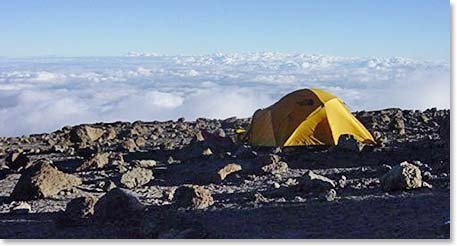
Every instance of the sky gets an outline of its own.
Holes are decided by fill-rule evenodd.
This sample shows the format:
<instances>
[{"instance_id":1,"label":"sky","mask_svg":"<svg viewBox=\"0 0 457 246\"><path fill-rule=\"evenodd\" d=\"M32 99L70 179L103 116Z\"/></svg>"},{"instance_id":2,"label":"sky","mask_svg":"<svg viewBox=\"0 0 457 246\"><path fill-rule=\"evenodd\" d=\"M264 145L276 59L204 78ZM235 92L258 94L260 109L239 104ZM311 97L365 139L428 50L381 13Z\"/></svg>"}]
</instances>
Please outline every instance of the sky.
<instances>
[{"instance_id":1,"label":"sky","mask_svg":"<svg viewBox=\"0 0 457 246\"><path fill-rule=\"evenodd\" d=\"M0 28L2 35L0 42L0 56L7 57L51 56L119 56L131 51L140 51L171 55L182 54L190 55L207 54L218 52L243 52L264 51L319 54L346 56L379 56L386 57L399 56L419 59L450 60L450 17L449 0L332 0L288 0L284 1L220 0L179 0L148 1L144 0L126 1L119 0L103 1L75 0L64 1L52 0L32 1L16 0L0 2Z\"/></svg>"},{"instance_id":2,"label":"sky","mask_svg":"<svg viewBox=\"0 0 457 246\"><path fill-rule=\"evenodd\" d=\"M15 136L54 131L64 126L85 123L141 120L146 121L177 119L181 117L191 120L201 117L222 119L234 116L249 117L258 109L267 107L294 90L306 88L319 88L339 96L352 111L390 108L415 109L423 110L434 107L450 108L450 29L449 2L444 0L287 0L283 1L217 0L169 0L165 1L125 0L60 0L0 1L0 116L0 136Z\"/></svg>"}]
</instances>

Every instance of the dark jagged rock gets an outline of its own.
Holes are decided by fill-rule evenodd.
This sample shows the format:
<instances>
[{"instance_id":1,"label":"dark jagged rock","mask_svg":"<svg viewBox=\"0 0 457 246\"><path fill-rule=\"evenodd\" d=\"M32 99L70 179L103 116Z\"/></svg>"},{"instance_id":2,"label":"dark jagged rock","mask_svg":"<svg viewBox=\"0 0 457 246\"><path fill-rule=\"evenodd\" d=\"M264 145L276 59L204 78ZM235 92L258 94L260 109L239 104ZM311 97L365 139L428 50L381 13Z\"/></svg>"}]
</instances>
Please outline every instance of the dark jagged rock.
<instances>
[{"instance_id":1,"label":"dark jagged rock","mask_svg":"<svg viewBox=\"0 0 457 246\"><path fill-rule=\"evenodd\" d=\"M104 130L100 128L86 125L81 125L75 127L71 129L70 134L70 141L74 143L83 144L90 144L96 141L104 134Z\"/></svg>"},{"instance_id":2,"label":"dark jagged rock","mask_svg":"<svg viewBox=\"0 0 457 246\"><path fill-rule=\"evenodd\" d=\"M145 207L134 194L126 190L119 188L114 188L107 193L99 199L95 205L94 210L94 217L96 221L104 223L107 222L123 222L139 220L141 217Z\"/></svg>"},{"instance_id":3,"label":"dark jagged rock","mask_svg":"<svg viewBox=\"0 0 457 246\"><path fill-rule=\"evenodd\" d=\"M202 209L209 207L215 203L211 194L208 190L201 186L191 185L183 185L174 191L173 201L174 206L179 207L187 208Z\"/></svg>"},{"instance_id":4,"label":"dark jagged rock","mask_svg":"<svg viewBox=\"0 0 457 246\"><path fill-rule=\"evenodd\" d=\"M387 191L404 190L408 190L422 187L422 178L420 169L414 165L405 161L394 167L387 173L381 177L381 186L383 190Z\"/></svg>"},{"instance_id":5,"label":"dark jagged rock","mask_svg":"<svg viewBox=\"0 0 457 246\"><path fill-rule=\"evenodd\" d=\"M59 221L59 224L70 226L79 225L83 223L88 219L94 214L94 207L98 199L90 195L85 196L79 197L71 200L66 206L66 208L62 216Z\"/></svg>"},{"instance_id":6,"label":"dark jagged rock","mask_svg":"<svg viewBox=\"0 0 457 246\"><path fill-rule=\"evenodd\" d=\"M8 155L5 160L6 164L7 167L12 170L19 171L28 167L31 163L30 159L22 152L20 152L16 151L9 154Z\"/></svg>"},{"instance_id":7,"label":"dark jagged rock","mask_svg":"<svg viewBox=\"0 0 457 246\"><path fill-rule=\"evenodd\" d=\"M295 186L295 188L296 192L301 193L315 193L328 192L329 190L333 189L337 186L336 182L324 176L316 174L312 171L308 171L299 181L299 184Z\"/></svg>"}]
</instances>

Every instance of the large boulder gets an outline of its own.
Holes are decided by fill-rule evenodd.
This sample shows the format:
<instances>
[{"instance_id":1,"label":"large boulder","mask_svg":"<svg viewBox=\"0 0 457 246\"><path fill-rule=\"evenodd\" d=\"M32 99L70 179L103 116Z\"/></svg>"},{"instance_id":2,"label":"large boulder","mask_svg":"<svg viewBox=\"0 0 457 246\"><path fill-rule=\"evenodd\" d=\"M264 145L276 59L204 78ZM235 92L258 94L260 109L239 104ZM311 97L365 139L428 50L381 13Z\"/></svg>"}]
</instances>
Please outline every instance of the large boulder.
<instances>
[{"instance_id":1,"label":"large boulder","mask_svg":"<svg viewBox=\"0 0 457 246\"><path fill-rule=\"evenodd\" d=\"M420 169L416 166L412 164L405 161L396 166L392 167L392 169L380 178L381 186L384 191L407 190L418 188L422 187L422 178Z\"/></svg>"},{"instance_id":2,"label":"large boulder","mask_svg":"<svg viewBox=\"0 0 457 246\"><path fill-rule=\"evenodd\" d=\"M179 207L198 209L203 209L209 207L215 203L211 194L208 190L201 186L191 185L184 185L176 189L174 193L173 198L174 206Z\"/></svg>"},{"instance_id":3,"label":"large boulder","mask_svg":"<svg viewBox=\"0 0 457 246\"><path fill-rule=\"evenodd\" d=\"M81 125L79 126L73 127L70 132L70 140L72 143L85 144L90 144L98 140L104 134L104 130L101 128L85 125Z\"/></svg>"},{"instance_id":4,"label":"large boulder","mask_svg":"<svg viewBox=\"0 0 457 246\"><path fill-rule=\"evenodd\" d=\"M8 168L12 170L19 171L28 167L31 163L30 159L22 152L20 151L16 151L8 154L5 160L5 163Z\"/></svg>"},{"instance_id":5,"label":"large boulder","mask_svg":"<svg viewBox=\"0 0 457 246\"><path fill-rule=\"evenodd\" d=\"M107 193L99 199L94 208L94 217L97 221L102 223L106 222L123 221L129 221L141 218L143 212L145 207L139 200L135 195L127 190L119 188L114 188Z\"/></svg>"},{"instance_id":6,"label":"large boulder","mask_svg":"<svg viewBox=\"0 0 457 246\"><path fill-rule=\"evenodd\" d=\"M321 175L319 175L311 171L308 171L299 181L299 183L295 186L296 192L301 193L316 193L327 192L332 189L333 189L337 186L337 182L326 177Z\"/></svg>"},{"instance_id":7,"label":"large boulder","mask_svg":"<svg viewBox=\"0 0 457 246\"><path fill-rule=\"evenodd\" d=\"M31 167L25 170L21 176L10 196L14 200L30 200L42 198L48 198L54 196L63 190L68 190L75 186L79 185L82 183L81 179L73 175L67 174L57 169L50 163L46 161L40 161Z\"/></svg>"},{"instance_id":8,"label":"large boulder","mask_svg":"<svg viewBox=\"0 0 457 246\"><path fill-rule=\"evenodd\" d=\"M137 167L125 173L121 176L120 183L125 187L131 189L133 188L142 186L154 179L153 174L151 170L139 167Z\"/></svg>"},{"instance_id":9,"label":"large boulder","mask_svg":"<svg viewBox=\"0 0 457 246\"><path fill-rule=\"evenodd\" d=\"M76 170L79 171L84 171L97 169L101 169L108 165L110 161L110 154L108 153L97 153L92 157L82 163Z\"/></svg>"}]
</instances>

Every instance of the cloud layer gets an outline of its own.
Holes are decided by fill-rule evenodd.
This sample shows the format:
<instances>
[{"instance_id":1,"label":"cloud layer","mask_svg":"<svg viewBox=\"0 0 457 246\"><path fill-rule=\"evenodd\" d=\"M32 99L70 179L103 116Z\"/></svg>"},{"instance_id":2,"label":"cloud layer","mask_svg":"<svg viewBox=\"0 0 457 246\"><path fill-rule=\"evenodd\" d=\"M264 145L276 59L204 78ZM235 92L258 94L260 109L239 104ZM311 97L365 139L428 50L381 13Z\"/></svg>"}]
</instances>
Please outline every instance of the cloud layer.
<instances>
[{"instance_id":1,"label":"cloud layer","mask_svg":"<svg viewBox=\"0 0 457 246\"><path fill-rule=\"evenodd\" d=\"M61 58L34 58L22 59L0 58L0 136L11 136L52 131L68 125L90 122L105 122L121 120L163 120L180 118L193 119L200 117L223 118L234 116L248 117L258 108L266 107L284 95L296 89L313 87L325 89L341 97L352 110L368 110L392 107L423 109L430 107L450 108L450 70L448 62L424 61L402 58L348 57L278 53L218 54L199 56L164 56L151 53L130 52L126 57Z\"/></svg>"}]
</instances>

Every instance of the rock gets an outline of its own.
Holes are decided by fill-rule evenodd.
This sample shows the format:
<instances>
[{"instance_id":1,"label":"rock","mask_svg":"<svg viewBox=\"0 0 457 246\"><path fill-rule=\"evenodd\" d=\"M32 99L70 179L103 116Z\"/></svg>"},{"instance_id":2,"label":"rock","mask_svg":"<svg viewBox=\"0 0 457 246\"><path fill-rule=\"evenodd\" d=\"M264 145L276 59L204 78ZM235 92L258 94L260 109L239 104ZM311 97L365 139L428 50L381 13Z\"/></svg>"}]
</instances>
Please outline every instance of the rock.
<instances>
[{"instance_id":1,"label":"rock","mask_svg":"<svg viewBox=\"0 0 457 246\"><path fill-rule=\"evenodd\" d=\"M141 123L134 123L134 125L132 129L130 131L130 135L134 136L145 135L148 133L148 128L144 125Z\"/></svg>"},{"instance_id":2,"label":"rock","mask_svg":"<svg viewBox=\"0 0 457 246\"><path fill-rule=\"evenodd\" d=\"M31 167L25 170L21 176L10 196L11 199L16 200L30 200L42 198L49 198L57 195L60 191L69 189L82 183L81 179L77 177L60 171L48 162L46 161L40 161Z\"/></svg>"},{"instance_id":3,"label":"rock","mask_svg":"<svg viewBox=\"0 0 457 246\"><path fill-rule=\"evenodd\" d=\"M100 128L90 126L86 125L81 125L75 127L71 129L70 134L70 141L74 143L90 144L96 141L104 134L104 130Z\"/></svg>"},{"instance_id":4,"label":"rock","mask_svg":"<svg viewBox=\"0 0 457 246\"><path fill-rule=\"evenodd\" d=\"M422 187L422 178L420 169L414 165L409 163L405 161L394 167L387 173L381 177L380 182L381 180L381 186L384 191L407 190L418 188Z\"/></svg>"},{"instance_id":5,"label":"rock","mask_svg":"<svg viewBox=\"0 0 457 246\"><path fill-rule=\"evenodd\" d=\"M133 188L142 186L146 184L152 180L153 178L153 174L151 170L139 167L137 167L125 173L121 176L120 182L124 187L132 189Z\"/></svg>"},{"instance_id":6,"label":"rock","mask_svg":"<svg viewBox=\"0 0 457 246\"><path fill-rule=\"evenodd\" d=\"M76 170L79 171L84 171L97 169L101 169L108 165L110 161L110 154L108 153L97 153L96 155L91 158L83 162Z\"/></svg>"},{"instance_id":7,"label":"rock","mask_svg":"<svg viewBox=\"0 0 457 246\"><path fill-rule=\"evenodd\" d=\"M428 183L423 181L421 187L431 189L434 187L432 185Z\"/></svg>"},{"instance_id":8,"label":"rock","mask_svg":"<svg viewBox=\"0 0 457 246\"><path fill-rule=\"evenodd\" d=\"M8 155L5 160L5 163L8 168L16 171L20 171L23 169L27 168L31 163L30 159L21 151L17 151L9 154Z\"/></svg>"},{"instance_id":9,"label":"rock","mask_svg":"<svg viewBox=\"0 0 457 246\"><path fill-rule=\"evenodd\" d=\"M198 209L203 209L209 207L215 203L211 194L208 190L201 186L191 185L183 185L175 190L173 198L174 206L179 207Z\"/></svg>"},{"instance_id":10,"label":"rock","mask_svg":"<svg viewBox=\"0 0 457 246\"><path fill-rule=\"evenodd\" d=\"M218 181L222 181L230 174L238 172L242 170L242 168L239 164L231 163L224 166L224 167L217 172L216 180Z\"/></svg>"},{"instance_id":11,"label":"rock","mask_svg":"<svg viewBox=\"0 0 457 246\"><path fill-rule=\"evenodd\" d=\"M264 155L259 157L255 159L255 165L260 167L261 172L276 175L281 175L287 172L288 171L288 167L287 163L280 161L280 157L278 155L272 154L267 154L269 155Z\"/></svg>"},{"instance_id":12,"label":"rock","mask_svg":"<svg viewBox=\"0 0 457 246\"><path fill-rule=\"evenodd\" d=\"M66 206L65 212L64 213L64 217L62 222L72 224L76 224L83 221L88 218L92 216L94 213L94 208L97 201L98 200L94 197L90 195L86 195L86 196L79 197L71 200Z\"/></svg>"},{"instance_id":13,"label":"rock","mask_svg":"<svg viewBox=\"0 0 457 246\"><path fill-rule=\"evenodd\" d=\"M203 150L202 155L204 156L208 156L213 155L213 153L211 149L209 148L207 148Z\"/></svg>"},{"instance_id":14,"label":"rock","mask_svg":"<svg viewBox=\"0 0 457 246\"><path fill-rule=\"evenodd\" d=\"M301 192L308 193L315 193L326 192L336 187L336 182L324 176L316 174L312 171L308 171L301 179L299 182L299 184L295 186L296 192L303 193Z\"/></svg>"},{"instance_id":15,"label":"rock","mask_svg":"<svg viewBox=\"0 0 457 246\"><path fill-rule=\"evenodd\" d=\"M347 184L347 180L346 176L342 175L340 179L338 181L338 185L340 188L344 188Z\"/></svg>"},{"instance_id":16,"label":"rock","mask_svg":"<svg viewBox=\"0 0 457 246\"><path fill-rule=\"evenodd\" d=\"M297 180L292 178L288 178L285 183L285 185L291 187L289 186L294 186L298 184Z\"/></svg>"},{"instance_id":17,"label":"rock","mask_svg":"<svg viewBox=\"0 0 457 246\"><path fill-rule=\"evenodd\" d=\"M359 152L362 150L364 145L363 144L358 142L352 135L344 134L345 135L341 135L338 140L338 144L335 147L336 150L348 151Z\"/></svg>"},{"instance_id":18,"label":"rock","mask_svg":"<svg viewBox=\"0 0 457 246\"><path fill-rule=\"evenodd\" d=\"M123 141L119 148L121 150L119 151L130 152L134 152L138 150L138 147L135 142L131 139L126 139L128 140Z\"/></svg>"},{"instance_id":19,"label":"rock","mask_svg":"<svg viewBox=\"0 0 457 246\"><path fill-rule=\"evenodd\" d=\"M104 223L104 222L125 221L130 221L140 219L144 210L144 206L134 194L124 189L119 188L115 188L110 191L100 198L97 202L94 207L94 217L96 221Z\"/></svg>"},{"instance_id":20,"label":"rock","mask_svg":"<svg viewBox=\"0 0 457 246\"><path fill-rule=\"evenodd\" d=\"M10 211L11 214L27 214L31 212L31 205L26 202L21 202L14 204Z\"/></svg>"},{"instance_id":21,"label":"rock","mask_svg":"<svg viewBox=\"0 0 457 246\"><path fill-rule=\"evenodd\" d=\"M254 201L257 203L266 203L270 202L271 199L269 199L265 197L260 193L258 193L258 192L254 194Z\"/></svg>"},{"instance_id":22,"label":"rock","mask_svg":"<svg viewBox=\"0 0 457 246\"><path fill-rule=\"evenodd\" d=\"M103 190L107 192L117 187L115 183L114 182L110 180L105 180L107 181L104 181L102 188Z\"/></svg>"},{"instance_id":23,"label":"rock","mask_svg":"<svg viewBox=\"0 0 457 246\"><path fill-rule=\"evenodd\" d=\"M280 161L279 162L268 164L270 165L266 165L261 168L264 173L267 173L275 175L281 175L287 173L288 169L288 167L287 163Z\"/></svg>"},{"instance_id":24,"label":"rock","mask_svg":"<svg viewBox=\"0 0 457 246\"><path fill-rule=\"evenodd\" d=\"M448 114L442 121L440 125L439 132L440 139L444 141L447 147L449 147L450 143L450 115Z\"/></svg>"},{"instance_id":25,"label":"rock","mask_svg":"<svg viewBox=\"0 0 457 246\"><path fill-rule=\"evenodd\" d=\"M147 168L151 168L156 166L157 164L158 163L154 160L137 160L133 161L133 164L138 167Z\"/></svg>"},{"instance_id":26,"label":"rock","mask_svg":"<svg viewBox=\"0 0 457 246\"><path fill-rule=\"evenodd\" d=\"M401 118L396 118L392 121L393 127L393 129L395 129L401 137L402 136L406 134L405 128L405 124L403 119Z\"/></svg>"},{"instance_id":27,"label":"rock","mask_svg":"<svg viewBox=\"0 0 457 246\"><path fill-rule=\"evenodd\" d=\"M135 144L139 147L144 147L146 145L146 141L144 137L139 137L135 139Z\"/></svg>"},{"instance_id":28,"label":"rock","mask_svg":"<svg viewBox=\"0 0 457 246\"><path fill-rule=\"evenodd\" d=\"M329 192L328 190L324 197L326 201L334 201L337 195L337 193L334 189L330 189Z\"/></svg>"}]
</instances>

